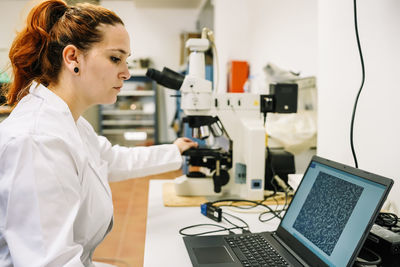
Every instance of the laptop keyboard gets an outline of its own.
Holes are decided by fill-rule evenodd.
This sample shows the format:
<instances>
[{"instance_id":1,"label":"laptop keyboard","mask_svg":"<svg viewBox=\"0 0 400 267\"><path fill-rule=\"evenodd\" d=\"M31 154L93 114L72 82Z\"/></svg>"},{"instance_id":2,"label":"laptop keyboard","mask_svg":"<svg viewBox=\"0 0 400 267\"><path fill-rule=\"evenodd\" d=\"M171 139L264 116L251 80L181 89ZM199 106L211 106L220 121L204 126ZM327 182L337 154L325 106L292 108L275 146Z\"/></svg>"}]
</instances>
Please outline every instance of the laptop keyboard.
<instances>
[{"instance_id":1,"label":"laptop keyboard","mask_svg":"<svg viewBox=\"0 0 400 267\"><path fill-rule=\"evenodd\" d=\"M245 267L253 267L276 266L290 266L276 251L262 235L253 234L251 235L244 235L228 237L225 237L225 239L234 252L241 262Z\"/></svg>"}]
</instances>

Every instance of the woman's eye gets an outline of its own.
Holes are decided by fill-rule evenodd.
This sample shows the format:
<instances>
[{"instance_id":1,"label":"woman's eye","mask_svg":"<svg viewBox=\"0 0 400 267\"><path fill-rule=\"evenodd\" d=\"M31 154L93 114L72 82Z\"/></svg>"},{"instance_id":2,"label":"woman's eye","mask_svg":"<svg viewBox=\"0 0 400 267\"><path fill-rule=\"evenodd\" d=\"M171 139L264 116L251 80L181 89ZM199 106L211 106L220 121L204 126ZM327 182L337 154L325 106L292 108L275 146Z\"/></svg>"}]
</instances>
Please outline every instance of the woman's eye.
<instances>
[{"instance_id":1,"label":"woman's eye","mask_svg":"<svg viewBox=\"0 0 400 267\"><path fill-rule=\"evenodd\" d=\"M120 59L116 57L112 56L110 57L111 61L112 61L116 63L120 61Z\"/></svg>"}]
</instances>

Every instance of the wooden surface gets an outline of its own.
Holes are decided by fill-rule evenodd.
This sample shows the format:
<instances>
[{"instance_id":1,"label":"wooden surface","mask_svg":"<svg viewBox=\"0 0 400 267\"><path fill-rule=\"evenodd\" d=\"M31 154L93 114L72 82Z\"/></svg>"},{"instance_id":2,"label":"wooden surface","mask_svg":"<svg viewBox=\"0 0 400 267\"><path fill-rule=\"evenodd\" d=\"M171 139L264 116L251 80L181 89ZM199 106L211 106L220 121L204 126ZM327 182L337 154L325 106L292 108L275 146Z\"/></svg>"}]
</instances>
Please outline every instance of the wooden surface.
<instances>
[{"instance_id":1,"label":"wooden surface","mask_svg":"<svg viewBox=\"0 0 400 267\"><path fill-rule=\"evenodd\" d=\"M123 267L139 267L143 266L145 241L149 182L150 179L172 179L181 175L181 170L142 178L131 179L124 181L112 183L110 184L113 196L114 210L114 223L113 228L104 241L99 246L96 250L93 257L95 261L104 262Z\"/></svg>"},{"instance_id":2,"label":"wooden surface","mask_svg":"<svg viewBox=\"0 0 400 267\"><path fill-rule=\"evenodd\" d=\"M164 207L165 206L170 207L183 207L196 206L200 206L200 204L207 202L207 201L206 197L202 196L192 196L188 197L184 196L177 196L175 191L174 184L169 182L164 184L163 185L162 190Z\"/></svg>"},{"instance_id":3,"label":"wooden surface","mask_svg":"<svg viewBox=\"0 0 400 267\"><path fill-rule=\"evenodd\" d=\"M164 206L169 207L182 207L199 206L204 203L209 201L206 197L202 196L177 196L175 190L173 182L168 182L163 184L163 202ZM286 196L282 193L280 193L273 197L268 198L264 201L262 203L266 205L270 205L285 204L286 200ZM225 202L220 202L215 204L217 206L225 205L242 206L251 204L247 202L239 202L235 203ZM290 196L289 201L290 203L291 198Z\"/></svg>"}]
</instances>

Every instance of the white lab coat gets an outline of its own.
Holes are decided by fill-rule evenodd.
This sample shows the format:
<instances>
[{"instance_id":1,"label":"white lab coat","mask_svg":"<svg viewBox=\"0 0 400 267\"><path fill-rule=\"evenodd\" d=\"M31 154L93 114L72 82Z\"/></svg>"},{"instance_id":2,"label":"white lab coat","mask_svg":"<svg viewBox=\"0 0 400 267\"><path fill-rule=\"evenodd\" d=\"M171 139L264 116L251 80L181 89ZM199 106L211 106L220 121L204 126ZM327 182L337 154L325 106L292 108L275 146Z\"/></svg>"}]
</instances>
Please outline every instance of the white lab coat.
<instances>
[{"instance_id":1,"label":"white lab coat","mask_svg":"<svg viewBox=\"0 0 400 267\"><path fill-rule=\"evenodd\" d=\"M110 188L108 182L169 171L177 169L181 166L182 160L178 147L174 144L149 147L141 147L129 148L111 145L107 139L96 134L88 122L81 116L76 123L66 103L46 87L33 85L30 89L30 93L22 99L7 119L0 124L0 266L92 266L92 253L112 227L113 208Z\"/></svg>"}]
</instances>

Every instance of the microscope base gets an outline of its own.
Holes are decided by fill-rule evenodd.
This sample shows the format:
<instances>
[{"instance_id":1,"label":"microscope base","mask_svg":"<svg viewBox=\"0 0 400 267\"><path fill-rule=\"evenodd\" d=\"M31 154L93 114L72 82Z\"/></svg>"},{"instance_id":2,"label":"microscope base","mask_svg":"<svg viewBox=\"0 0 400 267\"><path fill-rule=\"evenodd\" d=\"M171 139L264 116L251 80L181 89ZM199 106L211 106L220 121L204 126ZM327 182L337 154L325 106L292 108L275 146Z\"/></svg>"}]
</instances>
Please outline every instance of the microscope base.
<instances>
[{"instance_id":1,"label":"microscope base","mask_svg":"<svg viewBox=\"0 0 400 267\"><path fill-rule=\"evenodd\" d=\"M189 178L185 175L175 178L174 183L175 191L178 196L220 196L223 194L221 193L215 193L213 190L214 186L212 178Z\"/></svg>"}]
</instances>

